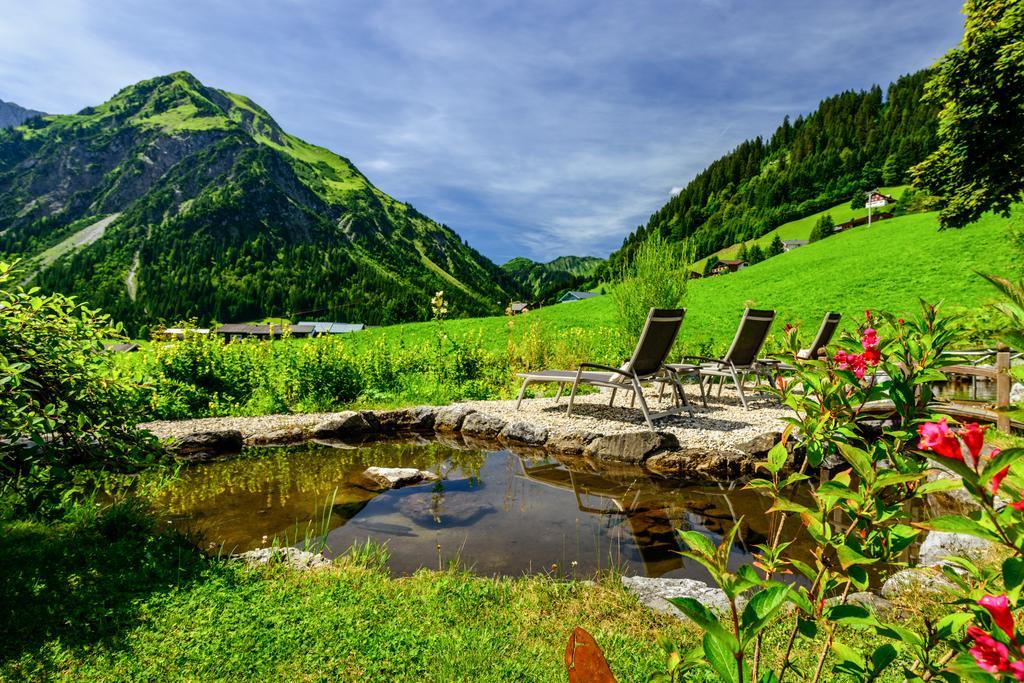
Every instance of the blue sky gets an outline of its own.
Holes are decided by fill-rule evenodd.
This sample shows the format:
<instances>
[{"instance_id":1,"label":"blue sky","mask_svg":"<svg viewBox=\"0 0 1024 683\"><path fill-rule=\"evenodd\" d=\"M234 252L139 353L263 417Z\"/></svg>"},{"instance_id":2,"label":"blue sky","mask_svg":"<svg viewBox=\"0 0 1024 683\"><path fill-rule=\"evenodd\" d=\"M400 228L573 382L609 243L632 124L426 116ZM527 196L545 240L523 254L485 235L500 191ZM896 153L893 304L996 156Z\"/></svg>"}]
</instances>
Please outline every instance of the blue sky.
<instances>
[{"instance_id":1,"label":"blue sky","mask_svg":"<svg viewBox=\"0 0 1024 683\"><path fill-rule=\"evenodd\" d=\"M959 41L963 21L960 0L805 0L674 0L662 2L564 1L431 1L309 2L298 0L196 1L0 0L0 98L53 113L69 113L103 101L127 84L177 70L189 70L208 85L248 95L266 108L287 131L348 157L381 189L455 229L472 245L499 263L519 254L543 261L568 253L604 256L707 164L748 137L770 134L785 115L809 112L820 99L843 90L867 88L931 64Z\"/></svg>"}]
</instances>

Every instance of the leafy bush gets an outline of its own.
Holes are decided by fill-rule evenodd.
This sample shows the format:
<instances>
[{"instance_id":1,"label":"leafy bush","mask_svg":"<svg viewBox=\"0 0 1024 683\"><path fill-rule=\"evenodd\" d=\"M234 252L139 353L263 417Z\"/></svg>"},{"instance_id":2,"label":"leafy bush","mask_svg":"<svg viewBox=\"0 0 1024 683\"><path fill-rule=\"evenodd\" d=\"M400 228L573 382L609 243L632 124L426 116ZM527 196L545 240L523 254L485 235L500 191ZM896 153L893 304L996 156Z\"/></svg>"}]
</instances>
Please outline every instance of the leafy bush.
<instances>
[{"instance_id":1,"label":"leafy bush","mask_svg":"<svg viewBox=\"0 0 1024 683\"><path fill-rule=\"evenodd\" d=\"M16 507L33 511L44 511L64 505L83 489L88 480L104 470L135 468L154 459L157 452L151 440L135 429L131 390L115 378L103 341L121 334L108 317L60 294L41 295L36 287L28 290L15 284L19 274L14 264L0 263L0 494L12 496Z\"/></svg>"}]
</instances>

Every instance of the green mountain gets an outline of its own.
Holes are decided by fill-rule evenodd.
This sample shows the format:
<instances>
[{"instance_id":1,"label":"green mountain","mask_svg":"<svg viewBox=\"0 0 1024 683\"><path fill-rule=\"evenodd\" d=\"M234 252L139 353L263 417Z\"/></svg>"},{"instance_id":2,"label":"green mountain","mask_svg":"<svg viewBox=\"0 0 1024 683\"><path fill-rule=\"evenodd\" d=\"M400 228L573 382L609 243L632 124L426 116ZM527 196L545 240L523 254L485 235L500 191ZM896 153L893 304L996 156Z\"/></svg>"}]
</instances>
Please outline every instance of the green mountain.
<instances>
[{"instance_id":1,"label":"green mountain","mask_svg":"<svg viewBox=\"0 0 1024 683\"><path fill-rule=\"evenodd\" d=\"M546 263L539 263L523 257L516 257L501 266L512 282L519 297L530 302L541 302L553 300L566 290L590 288L596 284L596 273L605 260L595 257L563 256Z\"/></svg>"},{"instance_id":2,"label":"green mountain","mask_svg":"<svg viewBox=\"0 0 1024 683\"><path fill-rule=\"evenodd\" d=\"M190 74L180 72L128 86L106 103L68 116L44 116L0 133L0 255L27 257L35 285L76 294L137 329L162 321L196 317L200 322L252 320L268 316L298 316L377 324L429 318L429 296L443 289L455 315L495 314L511 294L502 270L467 245L455 232L380 191L346 158L285 133L264 109L245 97L205 86Z\"/></svg>"},{"instance_id":3,"label":"green mountain","mask_svg":"<svg viewBox=\"0 0 1024 683\"><path fill-rule=\"evenodd\" d=\"M43 112L27 109L12 102L5 102L0 99L0 128L7 128L16 126L33 117L46 115Z\"/></svg>"},{"instance_id":4,"label":"green mountain","mask_svg":"<svg viewBox=\"0 0 1024 683\"><path fill-rule=\"evenodd\" d=\"M886 95L878 85L861 92L848 91L822 101L815 111L792 122L787 116L770 138L748 140L707 167L624 241L622 248L609 257L609 269L614 271L618 263L628 258L637 244L656 232L673 241L689 240L697 260L730 245L758 238L781 224L821 211L841 201L862 200L864 191L883 185L901 185L909 181L909 169L936 148L937 107L920 101L931 72L924 70L890 83Z\"/></svg>"}]
</instances>

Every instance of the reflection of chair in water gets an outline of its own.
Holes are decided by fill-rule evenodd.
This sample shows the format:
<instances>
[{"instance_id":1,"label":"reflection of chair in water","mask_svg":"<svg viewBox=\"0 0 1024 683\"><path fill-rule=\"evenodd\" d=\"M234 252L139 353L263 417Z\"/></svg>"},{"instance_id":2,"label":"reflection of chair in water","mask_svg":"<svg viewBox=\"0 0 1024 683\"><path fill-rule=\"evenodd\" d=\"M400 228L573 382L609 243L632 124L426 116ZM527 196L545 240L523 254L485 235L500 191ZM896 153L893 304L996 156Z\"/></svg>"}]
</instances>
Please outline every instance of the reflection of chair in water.
<instances>
[{"instance_id":1,"label":"reflection of chair in water","mask_svg":"<svg viewBox=\"0 0 1024 683\"><path fill-rule=\"evenodd\" d=\"M617 483L591 473L574 472L555 463L528 466L520 459L523 476L532 481L565 490L572 490L576 498L578 509L589 514L625 517L645 568L646 576L658 577L683 566L683 559L680 553L683 549L666 507L648 499L641 499L641 489L637 486ZM584 497L596 497L611 501L613 508L599 508L590 506L584 501Z\"/></svg>"}]
</instances>

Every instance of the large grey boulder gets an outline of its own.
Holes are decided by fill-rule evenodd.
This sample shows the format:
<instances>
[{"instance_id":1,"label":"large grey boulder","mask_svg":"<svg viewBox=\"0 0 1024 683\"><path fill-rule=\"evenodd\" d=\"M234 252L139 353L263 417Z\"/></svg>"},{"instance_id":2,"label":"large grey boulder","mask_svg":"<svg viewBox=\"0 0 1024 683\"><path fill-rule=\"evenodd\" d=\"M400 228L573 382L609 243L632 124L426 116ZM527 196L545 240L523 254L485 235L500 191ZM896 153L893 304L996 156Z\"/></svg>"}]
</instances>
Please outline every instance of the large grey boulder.
<instances>
[{"instance_id":1,"label":"large grey boulder","mask_svg":"<svg viewBox=\"0 0 1024 683\"><path fill-rule=\"evenodd\" d=\"M435 416L434 427L435 431L442 432L455 432L460 430L466 417L476 411L464 405L458 404L439 408Z\"/></svg>"},{"instance_id":2,"label":"large grey boulder","mask_svg":"<svg viewBox=\"0 0 1024 683\"><path fill-rule=\"evenodd\" d=\"M902 594L909 594L921 596L941 595L955 589L955 585L941 574L936 567L930 568L919 568L905 569L893 575L885 581L880 591L882 597L891 600Z\"/></svg>"},{"instance_id":3,"label":"large grey boulder","mask_svg":"<svg viewBox=\"0 0 1024 683\"><path fill-rule=\"evenodd\" d=\"M434 429L436 414L436 408L429 406L418 406L413 408L383 411L379 411L375 413L380 425L380 430L387 433L406 431L423 432L428 432Z\"/></svg>"},{"instance_id":4,"label":"large grey boulder","mask_svg":"<svg viewBox=\"0 0 1024 683\"><path fill-rule=\"evenodd\" d=\"M233 557L238 560L252 566L258 566L272 564L282 564L301 571L324 569L332 566L332 562L321 554L308 552L292 547L278 547L252 550Z\"/></svg>"},{"instance_id":5,"label":"large grey boulder","mask_svg":"<svg viewBox=\"0 0 1024 683\"><path fill-rule=\"evenodd\" d=\"M986 540L963 534L935 531L931 531L926 536L919 549L918 566L929 567L941 565L947 556L957 556L973 561L985 556L992 550L992 544Z\"/></svg>"},{"instance_id":6,"label":"large grey boulder","mask_svg":"<svg viewBox=\"0 0 1024 683\"><path fill-rule=\"evenodd\" d=\"M758 459L754 454L721 447L710 448L700 447L687 447L682 449L659 452L646 459L644 465L649 471L668 476L692 476L714 478L738 477L754 473L757 469Z\"/></svg>"},{"instance_id":7,"label":"large grey boulder","mask_svg":"<svg viewBox=\"0 0 1024 683\"><path fill-rule=\"evenodd\" d=\"M686 616L668 601L672 598L688 597L695 599L717 614L724 616L730 612L730 604L724 591L700 581L689 579L655 578L636 576L622 576L621 580L624 586L638 597L640 602L652 610L682 619Z\"/></svg>"},{"instance_id":8,"label":"large grey boulder","mask_svg":"<svg viewBox=\"0 0 1024 683\"><path fill-rule=\"evenodd\" d=\"M313 437L320 439L328 439L364 436L373 432L371 424L362 413L351 411L346 411L326 419L313 428Z\"/></svg>"},{"instance_id":9,"label":"large grey boulder","mask_svg":"<svg viewBox=\"0 0 1024 683\"><path fill-rule=\"evenodd\" d=\"M304 430L300 427L283 427L255 433L246 438L246 444L263 446L272 445L282 445L295 443L303 441L306 436Z\"/></svg>"},{"instance_id":10,"label":"large grey boulder","mask_svg":"<svg viewBox=\"0 0 1024 683\"><path fill-rule=\"evenodd\" d=\"M1018 383L1014 383L1011 388L1009 396L1009 399L1012 404L1016 404L1024 402L1024 384Z\"/></svg>"},{"instance_id":11,"label":"large grey boulder","mask_svg":"<svg viewBox=\"0 0 1024 683\"><path fill-rule=\"evenodd\" d=\"M507 423L499 434L499 438L504 441L536 446L542 445L548 440L548 430L544 427L521 421Z\"/></svg>"},{"instance_id":12,"label":"large grey boulder","mask_svg":"<svg viewBox=\"0 0 1024 683\"><path fill-rule=\"evenodd\" d=\"M548 439L545 445L550 449L560 453L575 455L582 454L590 443L599 436L595 433L587 431L578 431L569 429L567 430L558 430L549 432Z\"/></svg>"},{"instance_id":13,"label":"large grey boulder","mask_svg":"<svg viewBox=\"0 0 1024 683\"><path fill-rule=\"evenodd\" d=\"M186 460L201 460L221 454L239 452L243 446L243 437L240 430L234 429L226 429L191 433L174 440L171 444L171 448L178 458Z\"/></svg>"},{"instance_id":14,"label":"large grey boulder","mask_svg":"<svg viewBox=\"0 0 1024 683\"><path fill-rule=\"evenodd\" d=\"M475 412L465 417L461 430L461 434L490 439L495 438L506 425L506 421L499 417L478 412Z\"/></svg>"},{"instance_id":15,"label":"large grey boulder","mask_svg":"<svg viewBox=\"0 0 1024 683\"><path fill-rule=\"evenodd\" d=\"M584 453L589 456L621 462L640 464L652 454L659 451L678 447L678 442L675 436L670 433L643 431L599 436L586 445Z\"/></svg>"},{"instance_id":16,"label":"large grey boulder","mask_svg":"<svg viewBox=\"0 0 1024 683\"><path fill-rule=\"evenodd\" d=\"M386 468L373 466L366 469L360 475L370 486L366 487L377 490L394 489L438 479L437 475L428 471L424 471L414 468Z\"/></svg>"},{"instance_id":17,"label":"large grey boulder","mask_svg":"<svg viewBox=\"0 0 1024 683\"><path fill-rule=\"evenodd\" d=\"M935 517L949 515L965 516L980 509L980 506L967 490L960 486L950 490L931 493L925 499L931 516ZM942 480L949 480L960 481L959 476L944 468L935 467L927 472L926 482Z\"/></svg>"}]
</instances>

